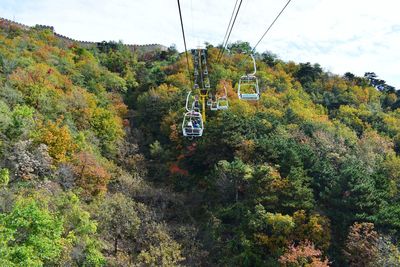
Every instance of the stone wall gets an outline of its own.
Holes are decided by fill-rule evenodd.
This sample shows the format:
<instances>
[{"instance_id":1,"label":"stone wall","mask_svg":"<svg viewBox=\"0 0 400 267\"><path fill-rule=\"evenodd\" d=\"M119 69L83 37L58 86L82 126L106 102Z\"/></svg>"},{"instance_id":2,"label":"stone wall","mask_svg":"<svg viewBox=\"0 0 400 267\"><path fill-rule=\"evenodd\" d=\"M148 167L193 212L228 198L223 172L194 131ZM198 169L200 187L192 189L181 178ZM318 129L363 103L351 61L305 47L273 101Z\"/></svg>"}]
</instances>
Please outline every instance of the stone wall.
<instances>
[{"instance_id":1,"label":"stone wall","mask_svg":"<svg viewBox=\"0 0 400 267\"><path fill-rule=\"evenodd\" d=\"M97 42L83 41L73 39L63 35L59 34L54 31L54 27L45 25L37 25L34 27L39 28L50 29L58 39L67 45L77 44L85 48L89 48L97 46ZM134 45L136 44L124 44L124 46L128 47L132 52L136 51L140 53L146 53L156 51L166 51L168 48L165 46L158 44ZM14 27L19 28L23 30L31 30L32 27L10 20L4 18L0 18L0 27L5 28L9 28Z\"/></svg>"}]
</instances>

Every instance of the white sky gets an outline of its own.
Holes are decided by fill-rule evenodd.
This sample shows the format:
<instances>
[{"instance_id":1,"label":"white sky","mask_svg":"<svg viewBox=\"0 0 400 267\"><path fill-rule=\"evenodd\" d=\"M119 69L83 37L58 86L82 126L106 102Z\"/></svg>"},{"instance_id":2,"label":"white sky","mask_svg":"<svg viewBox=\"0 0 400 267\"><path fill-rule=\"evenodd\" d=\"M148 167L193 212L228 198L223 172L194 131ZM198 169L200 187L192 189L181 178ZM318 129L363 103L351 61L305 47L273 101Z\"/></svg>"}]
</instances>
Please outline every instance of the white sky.
<instances>
[{"instance_id":1,"label":"white sky","mask_svg":"<svg viewBox=\"0 0 400 267\"><path fill-rule=\"evenodd\" d=\"M319 63L326 70L340 75L349 71L359 76L363 76L364 72L373 71L388 83L400 89L400 0L293 0L257 49L260 53L268 49L286 61ZM183 47L177 4L176 0L67 0L0 0L0 16L29 25L41 24L54 26L56 32L78 40L93 41L112 40L135 44L159 43L168 46L175 43L181 52ZM222 42L235 0L181 0L184 24L189 49L207 41L215 45ZM254 45L288 0L244 0L231 36L230 41L242 40Z\"/></svg>"}]
</instances>

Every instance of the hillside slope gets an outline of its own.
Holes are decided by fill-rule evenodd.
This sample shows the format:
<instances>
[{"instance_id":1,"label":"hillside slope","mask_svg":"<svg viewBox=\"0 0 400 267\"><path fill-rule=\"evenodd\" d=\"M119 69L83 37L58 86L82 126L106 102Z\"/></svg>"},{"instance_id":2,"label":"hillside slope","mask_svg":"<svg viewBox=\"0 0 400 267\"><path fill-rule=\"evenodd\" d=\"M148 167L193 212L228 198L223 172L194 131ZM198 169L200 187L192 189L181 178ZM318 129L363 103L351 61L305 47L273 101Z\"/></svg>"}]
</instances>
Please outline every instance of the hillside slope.
<instances>
[{"instance_id":1,"label":"hillside slope","mask_svg":"<svg viewBox=\"0 0 400 267\"><path fill-rule=\"evenodd\" d=\"M399 184L400 118L398 93L388 85L380 91L370 85L371 80L347 73L344 77L324 72L318 64L283 62L271 53L256 54L262 96L257 103L237 100L236 91L238 78L251 68L251 64L241 52L250 50L248 44L239 42L229 46L231 53L217 63L218 48L208 45L208 56L211 87L218 93L226 86L230 105L229 110L214 112L208 110L204 136L193 140L183 138L180 131L185 99L191 83L187 74L185 57L173 49L138 56L121 44L110 42L86 50L74 44L67 47L58 40L50 30L36 29L2 28L0 32L0 234L0 266L105 266L277 266L303 266L308 263L318 266L355 266L398 265L400 255L397 248L400 227Z\"/></svg>"},{"instance_id":2,"label":"hillside slope","mask_svg":"<svg viewBox=\"0 0 400 267\"><path fill-rule=\"evenodd\" d=\"M188 223L186 209L182 207L182 196L165 189L157 189L146 182L146 161L130 131L127 107L122 100L126 92L138 87L135 71L145 73L148 69L124 46L112 43L110 47L121 47L121 62L117 62L112 52L107 54L105 46L103 53L96 48L89 51L74 45L67 47L49 30L36 29L26 30L17 27L0 30L0 187L0 266L66 266L153 265L200 262L197 258L203 253L196 242L196 228ZM123 68L124 74L110 72L106 67Z\"/></svg>"}]
</instances>

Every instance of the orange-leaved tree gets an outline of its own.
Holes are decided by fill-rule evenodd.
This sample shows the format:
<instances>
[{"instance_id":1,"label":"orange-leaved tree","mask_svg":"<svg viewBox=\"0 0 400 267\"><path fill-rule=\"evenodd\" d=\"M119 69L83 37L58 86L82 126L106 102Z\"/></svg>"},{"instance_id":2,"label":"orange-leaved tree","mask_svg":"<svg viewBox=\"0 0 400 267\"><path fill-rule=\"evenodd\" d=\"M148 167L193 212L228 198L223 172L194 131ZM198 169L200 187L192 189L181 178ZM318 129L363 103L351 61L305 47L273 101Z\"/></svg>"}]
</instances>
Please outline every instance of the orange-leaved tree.
<instances>
[{"instance_id":1,"label":"orange-leaved tree","mask_svg":"<svg viewBox=\"0 0 400 267\"><path fill-rule=\"evenodd\" d=\"M84 189L86 194L93 195L97 195L105 192L107 184L111 176L107 169L103 165L94 155L88 152L82 151L75 155L74 160L74 172L77 178L76 179L77 184Z\"/></svg>"},{"instance_id":2,"label":"orange-leaved tree","mask_svg":"<svg viewBox=\"0 0 400 267\"><path fill-rule=\"evenodd\" d=\"M307 241L302 242L298 245L293 244L289 246L288 250L278 260L281 266L290 267L304 266L317 267L326 267L330 265L328 259L323 257L321 251L315 248L314 244L312 242L305 240Z\"/></svg>"}]
</instances>

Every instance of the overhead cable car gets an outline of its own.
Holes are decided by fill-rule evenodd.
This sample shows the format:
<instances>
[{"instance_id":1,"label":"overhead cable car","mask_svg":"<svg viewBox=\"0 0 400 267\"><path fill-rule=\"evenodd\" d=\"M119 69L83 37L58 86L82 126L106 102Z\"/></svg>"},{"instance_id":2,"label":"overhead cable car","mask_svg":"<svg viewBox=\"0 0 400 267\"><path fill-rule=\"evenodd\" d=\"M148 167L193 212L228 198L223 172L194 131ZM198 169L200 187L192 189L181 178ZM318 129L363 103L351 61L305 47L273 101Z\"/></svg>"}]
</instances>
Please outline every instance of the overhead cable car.
<instances>
[{"instance_id":1,"label":"overhead cable car","mask_svg":"<svg viewBox=\"0 0 400 267\"><path fill-rule=\"evenodd\" d=\"M218 109L218 103L216 99L216 96L213 96L211 100L211 103L210 110L215 111L219 110Z\"/></svg>"},{"instance_id":2,"label":"overhead cable car","mask_svg":"<svg viewBox=\"0 0 400 267\"><path fill-rule=\"evenodd\" d=\"M225 84L224 86L224 90L225 94L217 99L217 110L227 110L229 108L229 104L227 96L227 90Z\"/></svg>"},{"instance_id":3,"label":"overhead cable car","mask_svg":"<svg viewBox=\"0 0 400 267\"><path fill-rule=\"evenodd\" d=\"M253 55L251 53L250 55L253 61L254 71L253 73L248 74L244 75L239 79L238 86L238 90L237 92L239 99L244 100L255 100L255 101L259 100L260 96L260 92L257 78L255 75L257 70L256 69L256 62Z\"/></svg>"},{"instance_id":4,"label":"overhead cable car","mask_svg":"<svg viewBox=\"0 0 400 267\"><path fill-rule=\"evenodd\" d=\"M184 115L182 126L182 128L183 136L188 137L198 137L202 136L204 127L203 120L202 116L200 112L200 107L198 101L198 96L195 96L194 100L190 106L189 101L191 94L191 92L189 92L186 99L186 105L185 107L187 112ZM190 108L188 107L191 106Z\"/></svg>"},{"instance_id":5,"label":"overhead cable car","mask_svg":"<svg viewBox=\"0 0 400 267\"><path fill-rule=\"evenodd\" d=\"M208 98L206 104L206 105L210 107L212 104L212 95L213 94L209 93Z\"/></svg>"},{"instance_id":6,"label":"overhead cable car","mask_svg":"<svg viewBox=\"0 0 400 267\"><path fill-rule=\"evenodd\" d=\"M187 137L198 137L202 136L204 127L203 122L202 116L200 112L194 111L193 110L186 113L185 113L182 126L182 131L184 136Z\"/></svg>"}]
</instances>

